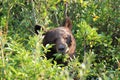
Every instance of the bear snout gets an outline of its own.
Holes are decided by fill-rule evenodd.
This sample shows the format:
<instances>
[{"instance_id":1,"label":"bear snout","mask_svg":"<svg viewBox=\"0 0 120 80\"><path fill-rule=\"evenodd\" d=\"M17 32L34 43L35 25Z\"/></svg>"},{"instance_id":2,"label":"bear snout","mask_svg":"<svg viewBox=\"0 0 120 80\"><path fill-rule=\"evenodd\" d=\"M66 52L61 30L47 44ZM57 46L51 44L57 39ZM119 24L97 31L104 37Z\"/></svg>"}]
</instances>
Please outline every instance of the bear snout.
<instances>
[{"instance_id":1,"label":"bear snout","mask_svg":"<svg viewBox=\"0 0 120 80\"><path fill-rule=\"evenodd\" d=\"M60 44L59 46L58 44L57 52L64 53L68 52L67 51L67 49L66 45L62 44Z\"/></svg>"}]
</instances>

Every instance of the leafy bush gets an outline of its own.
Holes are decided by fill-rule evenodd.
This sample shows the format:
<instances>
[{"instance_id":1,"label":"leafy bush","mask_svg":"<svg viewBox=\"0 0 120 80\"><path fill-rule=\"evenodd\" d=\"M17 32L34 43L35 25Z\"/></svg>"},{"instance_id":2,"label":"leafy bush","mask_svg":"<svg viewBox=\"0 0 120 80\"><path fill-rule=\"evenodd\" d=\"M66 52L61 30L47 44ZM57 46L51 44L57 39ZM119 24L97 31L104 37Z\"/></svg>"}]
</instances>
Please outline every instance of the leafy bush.
<instances>
[{"instance_id":1,"label":"leafy bush","mask_svg":"<svg viewBox=\"0 0 120 80\"><path fill-rule=\"evenodd\" d=\"M64 1L58 0L53 0L49 1L43 0L13 0L9 1L5 0L0 2L0 57L0 80L12 80L16 79L25 80L23 79L32 80L42 80L46 79L53 80L74 80L72 79L80 80L78 79L85 80L92 80L96 79L101 80L119 80L120 72L119 73L120 67L120 30L120 18L119 16L120 12L119 8L120 0L111 1L113 0L103 0L105 1L97 0L85 0L87 1L81 0L77 1L73 0L69 1L63 0ZM77 46L76 50L76 54L75 58L70 60L67 66L57 65L55 61L51 64L51 60L47 60L45 54L49 49L52 45L43 46L42 43L43 36L41 35L45 32L41 31L40 30L39 35L35 35L34 30L34 25L39 24L47 30L54 27L59 26L64 18L67 14L71 19L73 23L73 29L72 31L76 39Z\"/></svg>"}]
</instances>

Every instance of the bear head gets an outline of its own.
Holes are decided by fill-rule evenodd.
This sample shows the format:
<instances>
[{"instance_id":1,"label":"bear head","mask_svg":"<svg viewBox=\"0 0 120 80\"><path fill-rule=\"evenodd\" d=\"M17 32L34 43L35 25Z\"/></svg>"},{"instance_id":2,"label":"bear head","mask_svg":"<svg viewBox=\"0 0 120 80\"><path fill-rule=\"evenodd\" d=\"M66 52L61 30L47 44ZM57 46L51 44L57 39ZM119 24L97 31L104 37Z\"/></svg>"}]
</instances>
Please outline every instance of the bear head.
<instances>
[{"instance_id":1,"label":"bear head","mask_svg":"<svg viewBox=\"0 0 120 80\"><path fill-rule=\"evenodd\" d=\"M76 45L75 39L72 34L71 29L72 31L72 24L70 18L67 17L63 23L63 25L59 27L52 29L48 31L44 34L43 45L46 46L48 44L54 44L52 48L50 49L51 51L45 56L49 59L54 57L52 56L56 53L68 54L72 59L75 53ZM36 25L35 28L35 32L38 34L37 30L40 29L41 26Z\"/></svg>"}]
</instances>

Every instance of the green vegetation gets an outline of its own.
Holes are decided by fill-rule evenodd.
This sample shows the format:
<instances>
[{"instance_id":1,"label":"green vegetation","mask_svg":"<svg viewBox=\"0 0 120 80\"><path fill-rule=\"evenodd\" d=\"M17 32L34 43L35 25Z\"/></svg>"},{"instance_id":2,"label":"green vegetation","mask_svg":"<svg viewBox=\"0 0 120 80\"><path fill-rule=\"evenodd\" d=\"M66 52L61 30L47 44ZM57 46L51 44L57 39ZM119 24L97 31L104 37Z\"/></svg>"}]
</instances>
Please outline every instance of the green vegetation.
<instances>
[{"instance_id":1,"label":"green vegetation","mask_svg":"<svg viewBox=\"0 0 120 80\"><path fill-rule=\"evenodd\" d=\"M0 79L3 80L71 80L75 79L79 80L120 80L120 24L120 0L2 0L0 3ZM60 67L60 65L56 65L55 60L53 65L50 60L46 60L45 54L49 49L52 45L42 46L43 31L40 31L38 37L34 32L34 25L39 24L48 30L55 27L59 26L65 17L66 13L71 18L73 25L73 29L72 31L76 39L77 45L76 51L76 55L75 59L71 60L67 66Z\"/></svg>"}]
</instances>

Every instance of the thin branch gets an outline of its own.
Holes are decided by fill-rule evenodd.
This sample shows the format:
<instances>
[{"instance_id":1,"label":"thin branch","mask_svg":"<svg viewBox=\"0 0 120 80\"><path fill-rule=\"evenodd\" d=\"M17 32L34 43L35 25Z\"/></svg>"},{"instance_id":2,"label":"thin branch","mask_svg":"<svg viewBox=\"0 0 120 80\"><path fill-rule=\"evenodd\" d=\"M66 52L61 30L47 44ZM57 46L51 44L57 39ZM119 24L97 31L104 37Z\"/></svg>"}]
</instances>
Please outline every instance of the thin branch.
<instances>
[{"instance_id":1,"label":"thin branch","mask_svg":"<svg viewBox=\"0 0 120 80\"><path fill-rule=\"evenodd\" d=\"M68 2L66 0L65 5L65 17L68 17Z\"/></svg>"},{"instance_id":2,"label":"thin branch","mask_svg":"<svg viewBox=\"0 0 120 80\"><path fill-rule=\"evenodd\" d=\"M32 0L31 0L32 4L32 7L33 17L34 21L33 19L34 22L34 25L37 24L36 14L34 1Z\"/></svg>"}]
</instances>

